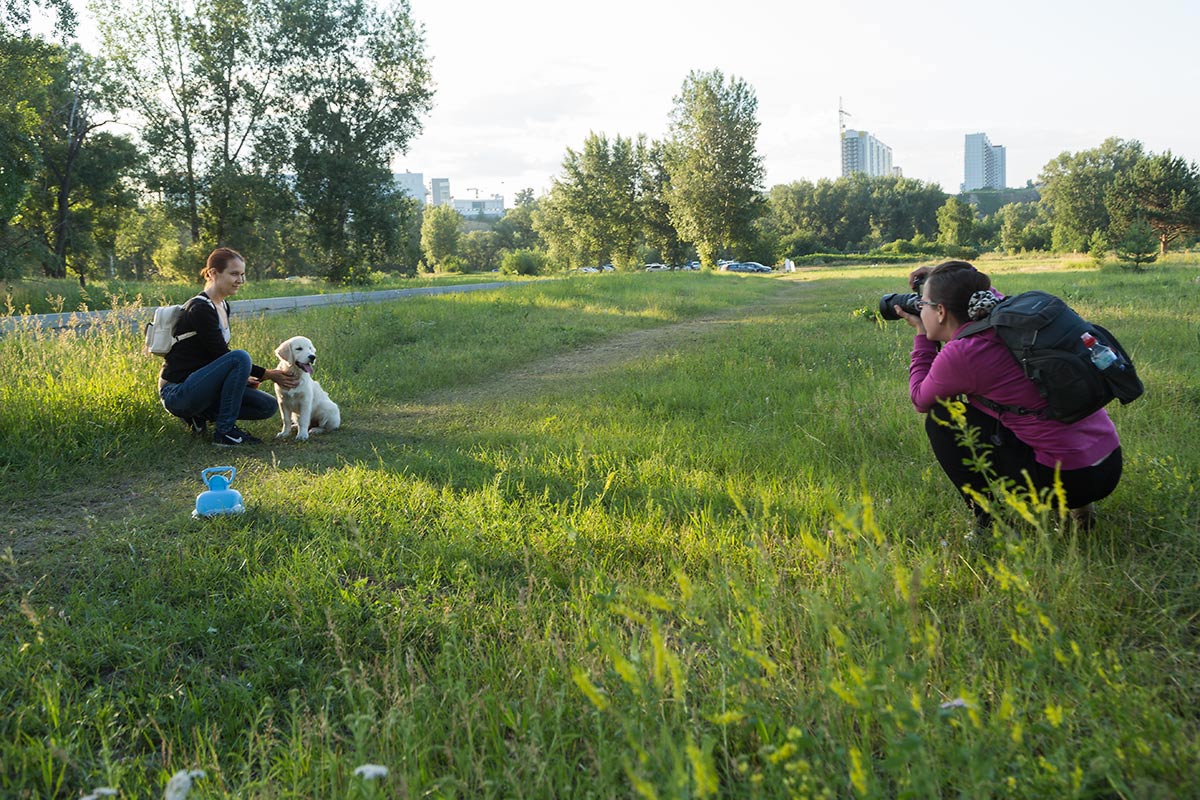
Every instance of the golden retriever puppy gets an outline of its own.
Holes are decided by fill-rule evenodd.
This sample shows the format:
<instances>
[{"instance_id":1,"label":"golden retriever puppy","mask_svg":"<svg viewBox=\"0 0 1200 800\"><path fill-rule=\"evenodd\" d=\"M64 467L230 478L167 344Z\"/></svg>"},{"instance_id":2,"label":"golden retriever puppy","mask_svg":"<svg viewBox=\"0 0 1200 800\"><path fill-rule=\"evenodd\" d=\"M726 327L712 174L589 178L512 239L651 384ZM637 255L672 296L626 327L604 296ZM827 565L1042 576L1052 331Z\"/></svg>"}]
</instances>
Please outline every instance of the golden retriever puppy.
<instances>
[{"instance_id":1,"label":"golden retriever puppy","mask_svg":"<svg viewBox=\"0 0 1200 800\"><path fill-rule=\"evenodd\" d=\"M280 360L277 368L300 378L295 388L285 389L276 384L275 389L282 419L282 430L277 434L277 438L286 438L294 428L297 440L306 441L310 435L334 430L340 426L340 409L329 397L312 375L316 358L316 349L307 337L295 336L281 343L275 351Z\"/></svg>"}]
</instances>

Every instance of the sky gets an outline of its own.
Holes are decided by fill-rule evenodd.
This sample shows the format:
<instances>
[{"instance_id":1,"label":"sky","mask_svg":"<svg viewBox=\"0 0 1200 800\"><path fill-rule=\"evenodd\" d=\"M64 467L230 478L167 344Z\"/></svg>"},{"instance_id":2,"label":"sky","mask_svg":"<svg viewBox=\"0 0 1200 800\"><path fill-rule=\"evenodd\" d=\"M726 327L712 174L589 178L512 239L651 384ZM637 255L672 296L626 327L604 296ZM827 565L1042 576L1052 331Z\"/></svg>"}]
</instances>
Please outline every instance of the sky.
<instances>
[{"instance_id":1,"label":"sky","mask_svg":"<svg viewBox=\"0 0 1200 800\"><path fill-rule=\"evenodd\" d=\"M409 0L413 17L423 25L435 83L434 109L406 153L394 160L394 168L448 179L455 198L504 194L508 206L519 189L547 192L568 148L579 150L590 133L665 139L672 104L689 72L718 70L747 82L756 92L766 189L776 184L840 176L839 99L847 112L846 127L870 132L889 146L904 174L956 192L963 179L964 135L980 131L1007 148L1007 185L1021 187L1061 152L1094 148L1110 136L1139 140L1152 152L1168 151L1200 162L1200 0L1010 0L1000 3L936 0L604 0L590 4L560 0Z\"/></svg>"},{"instance_id":2,"label":"sky","mask_svg":"<svg viewBox=\"0 0 1200 800\"><path fill-rule=\"evenodd\" d=\"M846 128L866 130L891 147L902 173L956 193L963 180L963 136L980 131L1007 148L1007 185L1022 186L1058 154L1096 147L1109 136L1140 140L1150 152L1168 151L1200 163L1200 0L1009 0L999 3L940 0L668 0L409 0L412 16L424 29L436 95L422 131L393 162L393 170L449 179L452 195L461 199L502 194L508 208L518 190L548 191L568 149L580 150L589 134L662 139L668 135L668 117L688 72L717 70L748 83L758 99L759 149L765 168L765 186L840 176L839 101L848 113ZM93 28L85 18L82 39Z\"/></svg>"}]
</instances>

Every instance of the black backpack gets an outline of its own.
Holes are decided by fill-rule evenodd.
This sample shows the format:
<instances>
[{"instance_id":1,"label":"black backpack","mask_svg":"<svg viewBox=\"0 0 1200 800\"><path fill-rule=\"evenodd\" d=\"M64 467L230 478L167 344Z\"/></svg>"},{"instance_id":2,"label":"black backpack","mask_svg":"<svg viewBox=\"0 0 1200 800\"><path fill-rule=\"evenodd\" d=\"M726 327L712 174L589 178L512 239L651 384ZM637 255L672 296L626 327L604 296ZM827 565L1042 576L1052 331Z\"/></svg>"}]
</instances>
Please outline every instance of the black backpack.
<instances>
[{"instance_id":1,"label":"black backpack","mask_svg":"<svg viewBox=\"0 0 1200 800\"><path fill-rule=\"evenodd\" d=\"M993 328L1047 401L1047 407L1039 410L1003 405L981 397L982 403L991 409L1071 423L1094 413L1115 398L1127 405L1145 392L1130 357L1111 333L1099 325L1085 321L1060 298L1042 291L1029 291L1005 299L998 303L986 319L968 324L954 338L963 338ZM1096 339L1096 347L1107 346L1116 356L1115 361L1102 370L1093 362L1092 351L1083 341L1087 333Z\"/></svg>"}]
</instances>

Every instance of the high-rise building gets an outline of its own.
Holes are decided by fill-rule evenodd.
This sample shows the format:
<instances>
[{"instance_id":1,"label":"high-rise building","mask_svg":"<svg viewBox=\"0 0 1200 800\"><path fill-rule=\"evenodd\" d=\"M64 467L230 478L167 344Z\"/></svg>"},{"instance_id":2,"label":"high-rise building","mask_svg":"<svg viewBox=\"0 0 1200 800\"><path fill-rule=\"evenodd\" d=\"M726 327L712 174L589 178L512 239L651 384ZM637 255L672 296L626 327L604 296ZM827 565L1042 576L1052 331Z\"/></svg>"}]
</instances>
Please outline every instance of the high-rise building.
<instances>
[{"instance_id":1,"label":"high-rise building","mask_svg":"<svg viewBox=\"0 0 1200 800\"><path fill-rule=\"evenodd\" d=\"M892 149L866 131L846 130L842 132L842 176L846 177L856 173L863 173L870 177L889 176L893 174Z\"/></svg>"},{"instance_id":2,"label":"high-rise building","mask_svg":"<svg viewBox=\"0 0 1200 800\"><path fill-rule=\"evenodd\" d=\"M1006 189L1006 151L1004 145L992 145L986 133L974 133L965 135L964 164L964 181L960 190L966 192L981 189Z\"/></svg>"},{"instance_id":3,"label":"high-rise building","mask_svg":"<svg viewBox=\"0 0 1200 800\"><path fill-rule=\"evenodd\" d=\"M426 191L422 173L414 173L407 171L405 173L393 173L393 182L397 189L411 197L416 199L421 206L425 205L426 195Z\"/></svg>"},{"instance_id":4,"label":"high-rise building","mask_svg":"<svg viewBox=\"0 0 1200 800\"><path fill-rule=\"evenodd\" d=\"M449 182L449 178L433 178L431 181L431 204L435 206L445 205L451 202L451 198Z\"/></svg>"}]
</instances>

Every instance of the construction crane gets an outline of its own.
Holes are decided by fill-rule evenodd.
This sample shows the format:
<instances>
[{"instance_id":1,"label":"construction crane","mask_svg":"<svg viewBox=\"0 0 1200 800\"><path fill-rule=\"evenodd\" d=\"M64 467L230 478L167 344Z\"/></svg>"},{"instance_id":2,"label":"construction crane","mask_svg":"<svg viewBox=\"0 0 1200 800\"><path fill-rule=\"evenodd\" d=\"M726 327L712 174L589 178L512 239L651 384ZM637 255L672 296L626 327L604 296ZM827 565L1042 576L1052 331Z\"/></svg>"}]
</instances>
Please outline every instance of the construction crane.
<instances>
[{"instance_id":1,"label":"construction crane","mask_svg":"<svg viewBox=\"0 0 1200 800\"><path fill-rule=\"evenodd\" d=\"M479 189L477 188L472 187L468 187L464 190L467 191L471 191L475 193L475 199L479 199Z\"/></svg>"},{"instance_id":2,"label":"construction crane","mask_svg":"<svg viewBox=\"0 0 1200 800\"><path fill-rule=\"evenodd\" d=\"M844 110L842 103L842 99L839 95L839 107L838 111L839 117L839 133L843 135L846 129L845 122L845 118L852 115L850 113Z\"/></svg>"}]
</instances>

